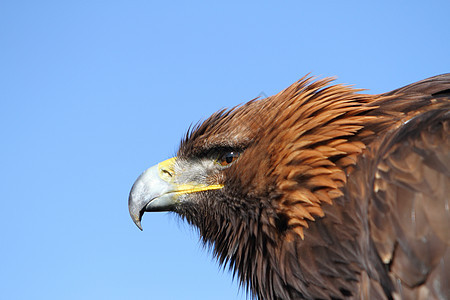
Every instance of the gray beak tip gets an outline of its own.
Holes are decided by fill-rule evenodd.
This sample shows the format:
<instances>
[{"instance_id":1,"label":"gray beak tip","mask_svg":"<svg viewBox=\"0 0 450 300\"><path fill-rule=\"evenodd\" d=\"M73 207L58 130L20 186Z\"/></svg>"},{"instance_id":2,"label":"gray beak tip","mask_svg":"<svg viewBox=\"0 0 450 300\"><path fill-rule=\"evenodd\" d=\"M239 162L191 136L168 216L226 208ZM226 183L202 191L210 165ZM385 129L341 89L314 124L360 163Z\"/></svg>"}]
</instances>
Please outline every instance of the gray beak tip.
<instances>
[{"instance_id":1,"label":"gray beak tip","mask_svg":"<svg viewBox=\"0 0 450 300\"><path fill-rule=\"evenodd\" d=\"M143 229L141 225L141 223L142 222L138 221L135 223L138 228L142 231L143 231Z\"/></svg>"},{"instance_id":2,"label":"gray beak tip","mask_svg":"<svg viewBox=\"0 0 450 300\"><path fill-rule=\"evenodd\" d=\"M141 226L141 221L139 217L139 216L132 215L132 217L133 221L138 228L142 231L143 231L142 224Z\"/></svg>"},{"instance_id":3,"label":"gray beak tip","mask_svg":"<svg viewBox=\"0 0 450 300\"><path fill-rule=\"evenodd\" d=\"M128 207L129 207L129 212L131 217L133 221L136 225L142 232L143 229L141 223L141 221L143 213L141 210L142 208L133 201L132 193L130 192Z\"/></svg>"}]
</instances>

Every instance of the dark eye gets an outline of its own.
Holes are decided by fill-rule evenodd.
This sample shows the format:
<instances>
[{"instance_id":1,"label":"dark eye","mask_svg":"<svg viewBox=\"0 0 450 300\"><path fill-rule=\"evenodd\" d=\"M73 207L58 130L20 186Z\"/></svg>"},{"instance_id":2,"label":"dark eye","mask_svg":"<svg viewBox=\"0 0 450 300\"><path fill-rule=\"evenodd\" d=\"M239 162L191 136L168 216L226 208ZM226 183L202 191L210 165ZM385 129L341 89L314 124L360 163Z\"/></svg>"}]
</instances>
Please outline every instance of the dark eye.
<instances>
[{"instance_id":1,"label":"dark eye","mask_svg":"<svg viewBox=\"0 0 450 300\"><path fill-rule=\"evenodd\" d=\"M217 163L221 165L222 166L226 166L230 164L236 160L239 156L239 152L231 151L229 152L227 152L219 156L218 160L217 158Z\"/></svg>"}]
</instances>

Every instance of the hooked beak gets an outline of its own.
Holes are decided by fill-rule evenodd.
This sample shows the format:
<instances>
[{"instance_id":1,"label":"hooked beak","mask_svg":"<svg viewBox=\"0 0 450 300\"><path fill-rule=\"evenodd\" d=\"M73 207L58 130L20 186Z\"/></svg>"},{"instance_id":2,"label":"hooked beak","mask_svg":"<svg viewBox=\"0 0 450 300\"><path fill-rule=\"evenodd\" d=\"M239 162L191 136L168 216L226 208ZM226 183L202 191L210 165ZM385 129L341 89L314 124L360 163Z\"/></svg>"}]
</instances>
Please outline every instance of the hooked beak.
<instances>
[{"instance_id":1,"label":"hooked beak","mask_svg":"<svg viewBox=\"0 0 450 300\"><path fill-rule=\"evenodd\" d=\"M145 211L170 211L174 209L178 201L180 195L197 192L222 188L224 185L207 185L193 182L189 183L177 183L177 177L174 168L176 163L177 157L173 157L149 168L140 175L134 184L130 192L128 204L130 215L136 225L142 231L141 220Z\"/></svg>"}]
</instances>

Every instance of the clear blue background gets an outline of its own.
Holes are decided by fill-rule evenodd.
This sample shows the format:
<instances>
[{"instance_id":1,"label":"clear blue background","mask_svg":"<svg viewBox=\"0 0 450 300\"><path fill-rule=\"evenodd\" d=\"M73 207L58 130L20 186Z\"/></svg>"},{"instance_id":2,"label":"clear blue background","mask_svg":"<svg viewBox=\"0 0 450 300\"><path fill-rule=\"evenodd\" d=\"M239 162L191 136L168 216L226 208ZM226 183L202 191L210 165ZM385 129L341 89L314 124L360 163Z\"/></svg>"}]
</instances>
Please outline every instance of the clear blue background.
<instances>
[{"instance_id":1,"label":"clear blue background","mask_svg":"<svg viewBox=\"0 0 450 300\"><path fill-rule=\"evenodd\" d=\"M4 1L0 1L0 180L0 299L246 299L245 293L227 271L223 271L199 243L197 233L170 213L145 214L142 233L137 229L128 215L127 202L128 193L136 177L146 168L173 155L189 124L205 118L216 110L245 102L261 94L271 95L280 91L307 73L323 76L338 75L338 81L379 93L434 75L450 71L450 1L286 1L274 3L255 1L200 2L182 1Z\"/></svg>"}]
</instances>

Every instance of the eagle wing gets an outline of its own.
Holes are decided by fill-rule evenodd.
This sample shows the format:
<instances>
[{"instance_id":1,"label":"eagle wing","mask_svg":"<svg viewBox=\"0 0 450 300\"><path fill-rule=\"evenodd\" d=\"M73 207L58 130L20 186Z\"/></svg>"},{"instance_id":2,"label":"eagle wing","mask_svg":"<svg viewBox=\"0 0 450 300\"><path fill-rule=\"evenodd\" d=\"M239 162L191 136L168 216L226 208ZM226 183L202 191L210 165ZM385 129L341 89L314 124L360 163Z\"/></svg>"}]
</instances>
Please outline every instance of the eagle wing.
<instances>
[{"instance_id":1,"label":"eagle wing","mask_svg":"<svg viewBox=\"0 0 450 300\"><path fill-rule=\"evenodd\" d=\"M413 98L418 98L431 102L426 111L404 121L383 141L380 159L376 164L373 185L373 194L369 203L369 223L370 233L379 256L385 265L397 292L402 299L450 299L450 230L450 214L449 210L450 190L450 92L448 88L434 92L428 80L391 92L391 95L406 94ZM433 80L446 80L449 86L449 75L435 78ZM413 104L415 99L409 99Z\"/></svg>"}]
</instances>

